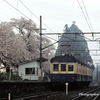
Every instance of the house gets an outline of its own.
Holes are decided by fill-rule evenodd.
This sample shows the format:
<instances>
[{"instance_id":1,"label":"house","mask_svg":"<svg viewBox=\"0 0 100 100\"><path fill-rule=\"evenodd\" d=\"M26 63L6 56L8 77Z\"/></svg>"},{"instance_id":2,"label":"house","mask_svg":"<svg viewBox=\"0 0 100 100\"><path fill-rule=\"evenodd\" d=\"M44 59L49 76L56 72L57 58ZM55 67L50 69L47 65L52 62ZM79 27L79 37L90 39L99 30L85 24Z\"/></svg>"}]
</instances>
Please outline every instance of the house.
<instances>
[{"instance_id":1,"label":"house","mask_svg":"<svg viewBox=\"0 0 100 100\"><path fill-rule=\"evenodd\" d=\"M40 62L40 58L36 58L38 59L34 59L31 61L27 61L23 63L19 64L18 68L18 72L19 76L20 76L24 79L34 80L35 81L39 81L41 77L42 74L43 76L43 72L41 75ZM42 62L47 61L47 59L43 58L42 57Z\"/></svg>"}]
</instances>

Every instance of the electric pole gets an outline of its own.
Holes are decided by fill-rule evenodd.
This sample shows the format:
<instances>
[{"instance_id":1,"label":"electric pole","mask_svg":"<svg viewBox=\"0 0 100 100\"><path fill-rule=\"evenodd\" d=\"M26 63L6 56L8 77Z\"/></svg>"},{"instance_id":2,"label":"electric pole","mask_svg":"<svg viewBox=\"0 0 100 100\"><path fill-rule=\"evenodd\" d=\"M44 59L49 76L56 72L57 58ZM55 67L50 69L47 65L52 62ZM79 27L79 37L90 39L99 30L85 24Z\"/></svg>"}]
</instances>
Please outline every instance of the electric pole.
<instances>
[{"instance_id":1,"label":"electric pole","mask_svg":"<svg viewBox=\"0 0 100 100\"><path fill-rule=\"evenodd\" d=\"M41 81L43 81L42 72L42 16L40 16L40 63L41 75Z\"/></svg>"},{"instance_id":2,"label":"electric pole","mask_svg":"<svg viewBox=\"0 0 100 100\"><path fill-rule=\"evenodd\" d=\"M40 68L42 68L42 16L40 16Z\"/></svg>"}]
</instances>

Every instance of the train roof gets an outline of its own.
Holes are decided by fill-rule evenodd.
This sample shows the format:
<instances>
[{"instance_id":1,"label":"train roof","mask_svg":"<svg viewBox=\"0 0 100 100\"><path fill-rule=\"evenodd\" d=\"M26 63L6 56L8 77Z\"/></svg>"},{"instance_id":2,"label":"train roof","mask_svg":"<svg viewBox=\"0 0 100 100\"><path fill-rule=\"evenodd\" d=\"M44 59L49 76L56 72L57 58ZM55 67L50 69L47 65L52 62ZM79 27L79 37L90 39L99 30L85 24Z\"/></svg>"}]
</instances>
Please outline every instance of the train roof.
<instances>
[{"instance_id":1,"label":"train roof","mask_svg":"<svg viewBox=\"0 0 100 100\"><path fill-rule=\"evenodd\" d=\"M57 56L53 58L50 60L52 62L50 63L55 62L77 62L77 59L76 61L75 57L67 55L68 56Z\"/></svg>"},{"instance_id":2,"label":"train roof","mask_svg":"<svg viewBox=\"0 0 100 100\"><path fill-rule=\"evenodd\" d=\"M62 56L57 56L53 57L50 61L51 63L56 62L76 62L80 64L88 67L92 69L89 65L86 64L81 61L80 61L73 56L71 55L66 55Z\"/></svg>"}]
</instances>

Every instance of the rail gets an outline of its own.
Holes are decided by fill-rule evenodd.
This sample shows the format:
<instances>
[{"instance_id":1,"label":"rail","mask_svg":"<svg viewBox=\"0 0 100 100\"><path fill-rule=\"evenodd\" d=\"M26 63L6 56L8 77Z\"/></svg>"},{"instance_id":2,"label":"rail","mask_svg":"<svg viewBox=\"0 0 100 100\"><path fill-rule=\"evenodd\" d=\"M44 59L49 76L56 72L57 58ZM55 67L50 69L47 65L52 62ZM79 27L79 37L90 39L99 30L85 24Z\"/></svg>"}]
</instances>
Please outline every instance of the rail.
<instances>
[{"instance_id":1,"label":"rail","mask_svg":"<svg viewBox=\"0 0 100 100\"><path fill-rule=\"evenodd\" d=\"M71 100L88 100L86 99L91 100L97 100L97 99L100 95L100 87L95 89L94 89L85 93L80 93L80 95ZM97 92L99 93L94 93ZM91 96L91 97L90 98L90 96Z\"/></svg>"},{"instance_id":2,"label":"rail","mask_svg":"<svg viewBox=\"0 0 100 100\"><path fill-rule=\"evenodd\" d=\"M60 94L62 92L57 91L59 92L50 91L46 91L48 92L44 92L42 93L36 94L29 96L24 96L20 98L12 99L15 100L27 100L35 98L39 98L50 95L54 94L52 95L56 94Z\"/></svg>"}]
</instances>

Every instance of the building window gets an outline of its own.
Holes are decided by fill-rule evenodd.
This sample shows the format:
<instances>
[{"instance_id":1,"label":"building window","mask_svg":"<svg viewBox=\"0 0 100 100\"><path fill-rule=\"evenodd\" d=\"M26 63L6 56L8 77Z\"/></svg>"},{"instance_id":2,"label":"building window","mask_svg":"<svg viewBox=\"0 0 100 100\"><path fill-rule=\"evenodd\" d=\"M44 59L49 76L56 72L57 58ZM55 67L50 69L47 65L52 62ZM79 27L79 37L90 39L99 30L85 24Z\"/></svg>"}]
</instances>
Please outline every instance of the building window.
<instances>
[{"instance_id":1,"label":"building window","mask_svg":"<svg viewBox=\"0 0 100 100\"><path fill-rule=\"evenodd\" d=\"M66 71L66 64L61 64L61 71Z\"/></svg>"},{"instance_id":2,"label":"building window","mask_svg":"<svg viewBox=\"0 0 100 100\"><path fill-rule=\"evenodd\" d=\"M73 71L73 65L68 65L68 71Z\"/></svg>"},{"instance_id":3,"label":"building window","mask_svg":"<svg viewBox=\"0 0 100 100\"><path fill-rule=\"evenodd\" d=\"M59 64L53 64L53 71L59 71Z\"/></svg>"},{"instance_id":4,"label":"building window","mask_svg":"<svg viewBox=\"0 0 100 100\"><path fill-rule=\"evenodd\" d=\"M26 75L31 74L35 74L35 68L25 68L25 73Z\"/></svg>"}]
</instances>

